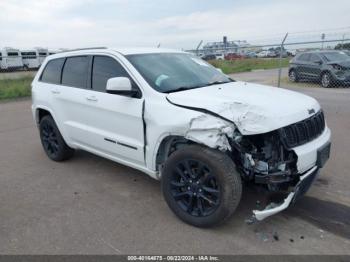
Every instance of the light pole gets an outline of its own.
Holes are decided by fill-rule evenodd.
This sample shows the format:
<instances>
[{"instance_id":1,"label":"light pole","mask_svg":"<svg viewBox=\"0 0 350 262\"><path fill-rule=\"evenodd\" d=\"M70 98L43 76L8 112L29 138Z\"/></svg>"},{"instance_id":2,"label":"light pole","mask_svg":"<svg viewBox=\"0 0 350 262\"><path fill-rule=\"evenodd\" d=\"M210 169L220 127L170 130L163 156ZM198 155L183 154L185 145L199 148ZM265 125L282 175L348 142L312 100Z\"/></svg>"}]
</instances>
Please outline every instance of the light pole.
<instances>
[{"instance_id":1,"label":"light pole","mask_svg":"<svg viewBox=\"0 0 350 262\"><path fill-rule=\"evenodd\" d=\"M324 49L324 45L325 35L323 32L321 36L322 42L322 51Z\"/></svg>"}]
</instances>

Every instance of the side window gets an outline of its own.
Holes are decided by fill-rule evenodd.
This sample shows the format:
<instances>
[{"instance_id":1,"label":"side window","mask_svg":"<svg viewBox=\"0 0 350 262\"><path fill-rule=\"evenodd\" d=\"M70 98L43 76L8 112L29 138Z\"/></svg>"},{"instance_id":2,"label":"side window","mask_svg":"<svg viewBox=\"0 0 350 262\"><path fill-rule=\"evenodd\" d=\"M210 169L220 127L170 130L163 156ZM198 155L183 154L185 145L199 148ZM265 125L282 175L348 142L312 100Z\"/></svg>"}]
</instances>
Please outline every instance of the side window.
<instances>
[{"instance_id":1,"label":"side window","mask_svg":"<svg viewBox=\"0 0 350 262\"><path fill-rule=\"evenodd\" d=\"M62 67L64 63L65 58L62 58L58 59L50 60L47 64L41 76L40 80L43 82L45 82L55 84L60 84L61 75Z\"/></svg>"},{"instance_id":2,"label":"side window","mask_svg":"<svg viewBox=\"0 0 350 262\"><path fill-rule=\"evenodd\" d=\"M110 57L106 56L94 56L92 72L92 89L96 91L103 92L105 92L107 81L109 79L115 77L129 77L129 76L125 69L114 59Z\"/></svg>"},{"instance_id":3,"label":"side window","mask_svg":"<svg viewBox=\"0 0 350 262\"><path fill-rule=\"evenodd\" d=\"M62 85L63 85L80 88L86 88L87 86L88 68L89 62L89 58L86 56L79 56L75 57L69 57L67 58L63 69L62 78Z\"/></svg>"},{"instance_id":4,"label":"side window","mask_svg":"<svg viewBox=\"0 0 350 262\"><path fill-rule=\"evenodd\" d=\"M300 61L309 61L310 54L306 53L305 54L301 54L299 58L297 59Z\"/></svg>"},{"instance_id":5,"label":"side window","mask_svg":"<svg viewBox=\"0 0 350 262\"><path fill-rule=\"evenodd\" d=\"M320 61L322 59L317 55L315 54L311 54L310 57L310 62L314 62L313 63Z\"/></svg>"}]
</instances>

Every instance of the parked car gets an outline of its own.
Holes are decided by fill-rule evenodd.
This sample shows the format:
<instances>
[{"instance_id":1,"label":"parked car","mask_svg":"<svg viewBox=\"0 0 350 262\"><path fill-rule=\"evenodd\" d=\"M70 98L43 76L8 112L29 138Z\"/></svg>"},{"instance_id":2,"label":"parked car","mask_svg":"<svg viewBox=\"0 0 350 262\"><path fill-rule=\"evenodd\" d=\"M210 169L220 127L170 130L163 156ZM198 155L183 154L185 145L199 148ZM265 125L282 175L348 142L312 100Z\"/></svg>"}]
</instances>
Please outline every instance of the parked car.
<instances>
[{"instance_id":1,"label":"parked car","mask_svg":"<svg viewBox=\"0 0 350 262\"><path fill-rule=\"evenodd\" d=\"M216 60L216 55L214 54L209 54L202 56L202 59L206 61L212 60Z\"/></svg>"},{"instance_id":2,"label":"parked car","mask_svg":"<svg viewBox=\"0 0 350 262\"><path fill-rule=\"evenodd\" d=\"M217 60L224 60L225 59L224 54L220 53L216 53L218 54L215 54L215 56Z\"/></svg>"},{"instance_id":3,"label":"parked car","mask_svg":"<svg viewBox=\"0 0 350 262\"><path fill-rule=\"evenodd\" d=\"M274 51L264 50L260 52L257 54L257 57L262 58L273 57L277 56L276 55Z\"/></svg>"},{"instance_id":4,"label":"parked car","mask_svg":"<svg viewBox=\"0 0 350 262\"><path fill-rule=\"evenodd\" d=\"M341 51L336 51L328 50L326 51L316 51L310 52L300 53L293 58L290 62L289 69L289 79L293 82L297 82L303 79L308 80L319 81L323 87L327 88L342 85L350 85L350 58L345 52Z\"/></svg>"},{"instance_id":5,"label":"parked car","mask_svg":"<svg viewBox=\"0 0 350 262\"><path fill-rule=\"evenodd\" d=\"M257 54L254 52L247 52L244 54L244 58L257 58Z\"/></svg>"},{"instance_id":6,"label":"parked car","mask_svg":"<svg viewBox=\"0 0 350 262\"><path fill-rule=\"evenodd\" d=\"M281 56L281 52L282 53L282 57L284 58L288 57L288 54L286 50L282 50L282 52L278 49L275 51L273 52L275 52L275 56L273 57L280 57Z\"/></svg>"},{"instance_id":7,"label":"parked car","mask_svg":"<svg viewBox=\"0 0 350 262\"><path fill-rule=\"evenodd\" d=\"M270 50L269 49L267 56L267 57L274 58L272 57L277 57L277 55L276 51Z\"/></svg>"},{"instance_id":8,"label":"parked car","mask_svg":"<svg viewBox=\"0 0 350 262\"><path fill-rule=\"evenodd\" d=\"M297 50L288 50L287 53L288 56L293 56L293 57L297 54Z\"/></svg>"},{"instance_id":9,"label":"parked car","mask_svg":"<svg viewBox=\"0 0 350 262\"><path fill-rule=\"evenodd\" d=\"M255 219L261 220L283 210L305 193L329 157L331 132L326 124L323 112L318 102L309 96L283 89L233 80L196 56L179 51L160 49L85 49L59 53L48 57L38 71L32 83L32 110L43 148L48 157L55 161L63 161L72 157L76 149L84 150L142 171L161 182L163 195L170 208L180 219L194 226L207 227L223 222L233 214L240 201L242 193L242 181L250 181L272 192L279 192L285 197L280 204L275 203L263 210L253 210Z\"/></svg>"},{"instance_id":10,"label":"parked car","mask_svg":"<svg viewBox=\"0 0 350 262\"><path fill-rule=\"evenodd\" d=\"M229 53L225 55L225 60L234 60L243 59L244 57L243 55L236 53Z\"/></svg>"}]
</instances>

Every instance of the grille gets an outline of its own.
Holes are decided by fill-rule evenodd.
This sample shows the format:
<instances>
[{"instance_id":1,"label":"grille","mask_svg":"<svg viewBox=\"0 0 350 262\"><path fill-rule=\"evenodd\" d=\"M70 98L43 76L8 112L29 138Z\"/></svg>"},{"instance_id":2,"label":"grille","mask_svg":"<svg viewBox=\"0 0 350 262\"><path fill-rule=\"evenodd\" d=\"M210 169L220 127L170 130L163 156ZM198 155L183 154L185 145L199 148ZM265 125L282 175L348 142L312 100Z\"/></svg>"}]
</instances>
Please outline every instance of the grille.
<instances>
[{"instance_id":1,"label":"grille","mask_svg":"<svg viewBox=\"0 0 350 262\"><path fill-rule=\"evenodd\" d=\"M306 143L313 140L323 133L325 126L325 121L323 112L322 110L317 113L309 118L282 128L281 129L281 136L282 140L287 148L295 147Z\"/></svg>"}]
</instances>

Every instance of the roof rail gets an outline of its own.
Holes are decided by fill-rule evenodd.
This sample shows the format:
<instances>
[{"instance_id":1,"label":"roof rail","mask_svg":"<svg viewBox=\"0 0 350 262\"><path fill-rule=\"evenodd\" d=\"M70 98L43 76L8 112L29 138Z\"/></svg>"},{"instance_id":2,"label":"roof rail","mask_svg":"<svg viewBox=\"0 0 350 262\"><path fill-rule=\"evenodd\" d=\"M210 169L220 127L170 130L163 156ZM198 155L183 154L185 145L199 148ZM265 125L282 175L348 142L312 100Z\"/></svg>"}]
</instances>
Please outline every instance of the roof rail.
<instances>
[{"instance_id":1,"label":"roof rail","mask_svg":"<svg viewBox=\"0 0 350 262\"><path fill-rule=\"evenodd\" d=\"M87 48L82 48L72 49L60 51L59 53L71 52L76 51L84 50L99 49L107 49L107 47L89 47Z\"/></svg>"}]
</instances>

